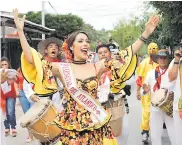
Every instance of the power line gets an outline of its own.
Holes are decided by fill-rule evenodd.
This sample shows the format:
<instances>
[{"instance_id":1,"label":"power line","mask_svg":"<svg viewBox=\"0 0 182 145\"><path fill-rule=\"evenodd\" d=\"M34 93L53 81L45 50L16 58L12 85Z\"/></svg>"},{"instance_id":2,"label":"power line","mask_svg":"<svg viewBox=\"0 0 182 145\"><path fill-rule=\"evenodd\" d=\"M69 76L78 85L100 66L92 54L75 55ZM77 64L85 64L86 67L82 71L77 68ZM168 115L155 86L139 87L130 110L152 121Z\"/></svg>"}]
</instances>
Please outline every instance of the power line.
<instances>
[{"instance_id":1,"label":"power line","mask_svg":"<svg viewBox=\"0 0 182 145\"><path fill-rule=\"evenodd\" d=\"M58 16L58 12L57 11L52 4L48 1L48 2L51 7L57 14Z\"/></svg>"}]
</instances>

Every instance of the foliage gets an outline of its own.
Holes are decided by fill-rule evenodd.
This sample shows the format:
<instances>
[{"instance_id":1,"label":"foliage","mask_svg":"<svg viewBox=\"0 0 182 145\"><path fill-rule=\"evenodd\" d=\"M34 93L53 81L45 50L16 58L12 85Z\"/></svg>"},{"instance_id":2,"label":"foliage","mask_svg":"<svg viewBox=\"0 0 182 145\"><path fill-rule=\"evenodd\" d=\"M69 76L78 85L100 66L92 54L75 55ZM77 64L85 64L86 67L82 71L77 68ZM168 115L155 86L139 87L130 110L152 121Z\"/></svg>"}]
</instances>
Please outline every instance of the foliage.
<instances>
[{"instance_id":1,"label":"foliage","mask_svg":"<svg viewBox=\"0 0 182 145\"><path fill-rule=\"evenodd\" d=\"M136 17L131 20L132 21L126 22L122 20L120 20L118 24L115 26L113 31L112 34L113 39L118 43L121 49L123 49L127 47L136 41L140 36L143 30L143 25L145 24L139 23L141 21ZM139 52L137 53L140 55L145 54L146 52L146 46L143 46Z\"/></svg>"},{"instance_id":2,"label":"foliage","mask_svg":"<svg viewBox=\"0 0 182 145\"><path fill-rule=\"evenodd\" d=\"M60 15L46 14L45 17L45 26L49 28L55 29L56 30L52 35L54 36L62 39L69 34L75 31L80 30L84 23L82 19L82 18L79 17L75 15L69 14L64 15ZM26 15L26 19L35 23L40 24L41 24L41 12L28 12Z\"/></svg>"},{"instance_id":3,"label":"foliage","mask_svg":"<svg viewBox=\"0 0 182 145\"><path fill-rule=\"evenodd\" d=\"M82 28L80 29L86 32L88 33L86 34L88 34L91 41L91 48L94 52L97 45L97 43L99 40L103 42L104 43L108 43L109 37L108 33L110 32L103 30L105 29L101 30L96 30L89 24L85 24L87 23L83 24Z\"/></svg>"},{"instance_id":4,"label":"foliage","mask_svg":"<svg viewBox=\"0 0 182 145\"><path fill-rule=\"evenodd\" d=\"M154 36L154 38L158 40L161 45L165 45L174 47L182 38L182 2L180 1L152 1L148 3L158 10L158 13L162 15L162 20L160 25L158 29L157 36Z\"/></svg>"},{"instance_id":5,"label":"foliage","mask_svg":"<svg viewBox=\"0 0 182 145\"><path fill-rule=\"evenodd\" d=\"M94 50L96 47L98 40L100 40L105 43L108 42L109 36L107 31L103 29L104 30L95 30L92 25L85 23L84 23L83 19L75 15L69 14L64 15L60 15L46 14L45 17L45 26L56 30L51 36L53 36L62 39L70 34L75 31L81 30L86 32L91 40L91 48ZM41 24L41 12L33 12L31 11L26 14L26 19L35 23L40 24ZM36 34L31 34L31 36L34 35Z\"/></svg>"}]
</instances>

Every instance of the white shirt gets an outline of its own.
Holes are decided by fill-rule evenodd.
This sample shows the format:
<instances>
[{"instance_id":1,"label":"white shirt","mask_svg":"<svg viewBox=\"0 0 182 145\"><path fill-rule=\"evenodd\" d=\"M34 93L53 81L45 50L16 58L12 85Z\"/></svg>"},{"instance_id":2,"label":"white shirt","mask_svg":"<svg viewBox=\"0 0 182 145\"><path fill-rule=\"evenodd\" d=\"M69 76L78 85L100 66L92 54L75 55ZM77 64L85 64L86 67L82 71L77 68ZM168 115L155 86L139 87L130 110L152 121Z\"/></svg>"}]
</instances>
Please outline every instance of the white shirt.
<instances>
[{"instance_id":1,"label":"white shirt","mask_svg":"<svg viewBox=\"0 0 182 145\"><path fill-rule=\"evenodd\" d=\"M146 85L150 86L151 97L154 93L153 88L156 82L155 75L155 69L152 70L147 73L147 74L146 78L144 82L144 84L148 84ZM169 80L167 71L166 70L165 75L164 73L161 77L161 81L160 88L164 88L170 90L168 91L172 91L174 87L174 83L170 83ZM159 110L158 108L151 105L151 111L159 111ZM165 71L160 69L160 73L163 73L161 72Z\"/></svg>"},{"instance_id":2,"label":"white shirt","mask_svg":"<svg viewBox=\"0 0 182 145\"><path fill-rule=\"evenodd\" d=\"M35 95L35 93L32 88L33 86L33 84L29 83L24 79L23 84L23 90L25 94L25 95L29 101L29 102L33 103L33 102L30 98L34 93Z\"/></svg>"},{"instance_id":3,"label":"white shirt","mask_svg":"<svg viewBox=\"0 0 182 145\"><path fill-rule=\"evenodd\" d=\"M32 88L33 84L29 83L25 80L23 82L23 90L25 94L25 95L27 98L31 103L34 103L31 99L30 97L34 94L35 94L35 93ZM63 110L63 107L61 103L60 105L61 98L59 92L55 92L57 93L54 93L52 97L52 101L55 107L59 109L59 111ZM63 86L61 82L57 80L59 82L57 82L60 88L63 88ZM45 98L44 96L43 98Z\"/></svg>"},{"instance_id":4,"label":"white shirt","mask_svg":"<svg viewBox=\"0 0 182 145\"><path fill-rule=\"evenodd\" d=\"M8 85L7 81L5 81L5 82L1 84L1 88L4 94L5 94L11 91L11 85Z\"/></svg>"},{"instance_id":5,"label":"white shirt","mask_svg":"<svg viewBox=\"0 0 182 145\"><path fill-rule=\"evenodd\" d=\"M177 79L174 81L175 86L174 84L174 91L173 89L174 93L174 97L173 108L174 110L178 110L178 104L180 96L182 95L180 89L180 77L179 73L181 72L178 71ZM173 59L170 64L169 67L169 69L167 70L171 69L174 63L174 59Z\"/></svg>"}]
</instances>

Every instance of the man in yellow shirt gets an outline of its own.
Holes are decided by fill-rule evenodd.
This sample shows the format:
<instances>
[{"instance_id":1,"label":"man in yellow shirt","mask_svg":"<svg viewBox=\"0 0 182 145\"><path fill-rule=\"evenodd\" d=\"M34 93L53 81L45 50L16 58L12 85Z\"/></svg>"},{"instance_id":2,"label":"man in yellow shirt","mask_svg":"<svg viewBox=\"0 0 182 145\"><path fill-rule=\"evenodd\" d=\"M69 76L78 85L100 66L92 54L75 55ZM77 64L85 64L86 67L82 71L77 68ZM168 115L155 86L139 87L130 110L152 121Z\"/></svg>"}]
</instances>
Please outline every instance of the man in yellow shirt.
<instances>
[{"instance_id":1,"label":"man in yellow shirt","mask_svg":"<svg viewBox=\"0 0 182 145\"><path fill-rule=\"evenodd\" d=\"M148 57L143 60L139 65L137 68L136 73L138 76L136 81L137 87L137 99L140 100L141 100L142 106L142 121L140 127L142 130L142 142L144 143L148 143L149 133L150 127L149 129L150 112L150 105L151 99L149 94L147 94L143 96L141 96L140 89L141 88L146 77L148 72L157 67L158 64L152 61L152 55L154 55L158 53L158 45L155 43L150 43L147 48L148 50Z\"/></svg>"}]
</instances>

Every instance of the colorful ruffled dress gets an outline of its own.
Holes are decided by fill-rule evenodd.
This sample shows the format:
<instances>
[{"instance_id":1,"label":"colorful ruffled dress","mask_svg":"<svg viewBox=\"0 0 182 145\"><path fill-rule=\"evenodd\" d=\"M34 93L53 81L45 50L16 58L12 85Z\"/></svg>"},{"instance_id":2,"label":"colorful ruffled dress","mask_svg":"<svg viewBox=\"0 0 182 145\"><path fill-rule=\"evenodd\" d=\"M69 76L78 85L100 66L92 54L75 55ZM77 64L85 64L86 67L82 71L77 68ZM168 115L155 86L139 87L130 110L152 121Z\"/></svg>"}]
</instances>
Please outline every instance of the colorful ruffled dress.
<instances>
[{"instance_id":1,"label":"colorful ruffled dress","mask_svg":"<svg viewBox=\"0 0 182 145\"><path fill-rule=\"evenodd\" d=\"M60 145L117 145L117 142L112 132L111 128L108 124L108 122L98 128L94 128L93 123L91 119L91 113L82 106L75 101L68 92L65 87L64 94L64 100L63 102L64 110L58 114L57 118L55 118L55 122L61 130L60 141ZM57 91L57 87L55 82L52 76L51 69L51 63L46 61L47 60L42 59L41 55L31 48L35 65L29 64L22 53L21 59L22 67L22 71L26 79L27 80L35 84L34 88L36 93L42 95L55 93ZM106 67L110 68L112 72L111 83L111 90L115 93L119 92L125 85L124 82L131 77L136 67L137 59L135 55L133 57L131 46L126 49L121 51L120 53L122 60L109 60L105 61ZM97 100L97 95L98 81L96 76L94 77L90 77L84 80L76 79L77 87L85 91L92 97Z\"/></svg>"}]
</instances>

